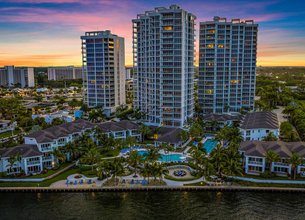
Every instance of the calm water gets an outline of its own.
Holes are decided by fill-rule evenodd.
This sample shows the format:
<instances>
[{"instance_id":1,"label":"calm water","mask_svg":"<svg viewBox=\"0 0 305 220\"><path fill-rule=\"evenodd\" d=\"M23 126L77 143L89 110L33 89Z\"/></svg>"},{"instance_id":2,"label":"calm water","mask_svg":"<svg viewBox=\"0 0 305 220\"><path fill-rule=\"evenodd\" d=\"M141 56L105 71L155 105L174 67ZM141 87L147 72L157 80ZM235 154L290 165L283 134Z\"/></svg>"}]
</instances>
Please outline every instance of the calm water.
<instances>
[{"instance_id":1,"label":"calm water","mask_svg":"<svg viewBox=\"0 0 305 220\"><path fill-rule=\"evenodd\" d=\"M45 220L52 219L118 219L122 220L129 219L173 219L177 220L198 219L272 219L276 220L285 219L305 219L305 194L299 194L257 193L249 193L243 192L233 193L229 192L218 194L214 192L154 192L110 193L60 193L38 194L27 193L13 194L0 193L0 219L41 219Z\"/></svg>"}]
</instances>

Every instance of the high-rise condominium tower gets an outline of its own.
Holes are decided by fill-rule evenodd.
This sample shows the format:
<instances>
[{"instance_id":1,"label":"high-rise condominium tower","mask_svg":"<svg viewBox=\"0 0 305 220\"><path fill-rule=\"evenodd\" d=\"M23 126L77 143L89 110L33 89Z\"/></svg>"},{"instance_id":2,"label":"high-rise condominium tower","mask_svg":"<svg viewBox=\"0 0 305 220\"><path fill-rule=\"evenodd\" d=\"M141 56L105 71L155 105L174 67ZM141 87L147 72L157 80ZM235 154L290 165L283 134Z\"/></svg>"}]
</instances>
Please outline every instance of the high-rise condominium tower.
<instances>
[{"instance_id":1,"label":"high-rise condominium tower","mask_svg":"<svg viewBox=\"0 0 305 220\"><path fill-rule=\"evenodd\" d=\"M173 5L168 8L160 7L151 11L147 11L143 14L138 14L136 19L133 20L133 41L135 93L134 96L134 106L146 114L145 119L148 124L181 127L185 124L186 120L193 115L194 103L193 91L194 89L194 48L195 16L176 5Z\"/></svg>"},{"instance_id":2,"label":"high-rise condominium tower","mask_svg":"<svg viewBox=\"0 0 305 220\"><path fill-rule=\"evenodd\" d=\"M257 35L258 25L251 20L242 21L239 19L233 19L227 22L226 18L214 17L214 21L200 22L199 66L199 85L198 98L204 114L211 113L216 113L239 112L242 108L246 110L252 110L254 107L255 85L256 79L256 65L257 43Z\"/></svg>"},{"instance_id":3,"label":"high-rise condominium tower","mask_svg":"<svg viewBox=\"0 0 305 220\"><path fill-rule=\"evenodd\" d=\"M101 107L107 115L115 111L116 107L125 104L125 65L124 42L124 38L118 36L113 34L107 30L108 31L86 32L85 36L81 36L82 44L83 75L85 95L84 99L88 106L89 107Z\"/></svg>"}]
</instances>

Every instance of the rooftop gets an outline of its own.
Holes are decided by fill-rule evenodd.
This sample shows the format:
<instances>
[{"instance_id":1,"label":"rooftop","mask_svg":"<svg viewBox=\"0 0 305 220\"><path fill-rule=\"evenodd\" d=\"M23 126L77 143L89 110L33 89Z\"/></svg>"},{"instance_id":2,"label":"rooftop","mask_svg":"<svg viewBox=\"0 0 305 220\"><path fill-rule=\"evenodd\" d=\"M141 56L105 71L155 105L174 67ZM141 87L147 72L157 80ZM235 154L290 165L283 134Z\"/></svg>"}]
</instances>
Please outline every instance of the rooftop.
<instances>
[{"instance_id":1,"label":"rooftop","mask_svg":"<svg viewBox=\"0 0 305 220\"><path fill-rule=\"evenodd\" d=\"M157 131L158 137L156 141L160 142L164 142L173 144L177 144L181 142L182 140L180 137L180 132L181 134L182 130L181 128L167 127L162 127L150 126L151 129Z\"/></svg>"},{"instance_id":2,"label":"rooftop","mask_svg":"<svg viewBox=\"0 0 305 220\"><path fill-rule=\"evenodd\" d=\"M39 131L33 133L26 136L26 137L31 138L35 138L38 143L51 142L55 139L66 136L73 133L80 132L84 129L93 128L94 124L90 122L85 120L80 119L73 122L66 123L56 126L52 127Z\"/></svg>"},{"instance_id":3,"label":"rooftop","mask_svg":"<svg viewBox=\"0 0 305 220\"><path fill-rule=\"evenodd\" d=\"M301 157L305 157L305 143L303 142L293 142L273 141L245 141L241 143L239 150L245 152L245 155L252 156L263 157L265 156L267 151L271 150L275 152L282 158L288 158L292 155L292 151L298 153Z\"/></svg>"},{"instance_id":4,"label":"rooftop","mask_svg":"<svg viewBox=\"0 0 305 220\"><path fill-rule=\"evenodd\" d=\"M243 129L256 129L260 128L271 129L277 129L279 128L279 124L278 119L276 114L272 112L250 112L252 113L247 113L241 123L240 128Z\"/></svg>"},{"instance_id":5,"label":"rooftop","mask_svg":"<svg viewBox=\"0 0 305 220\"><path fill-rule=\"evenodd\" d=\"M23 157L31 157L44 155L38 149L36 145L23 144L14 147L2 149L0 149L0 153L1 157L7 157L14 156L18 154Z\"/></svg>"},{"instance_id":6,"label":"rooftop","mask_svg":"<svg viewBox=\"0 0 305 220\"><path fill-rule=\"evenodd\" d=\"M127 120L123 120L118 122L113 122L111 121L98 124L97 126L103 130L105 132L121 131L126 130L134 130L138 129L139 125L136 123Z\"/></svg>"},{"instance_id":7,"label":"rooftop","mask_svg":"<svg viewBox=\"0 0 305 220\"><path fill-rule=\"evenodd\" d=\"M207 114L203 116L203 119L206 121L216 121L220 122L231 121L239 121L241 118L241 116L239 115L221 114L211 113L212 114Z\"/></svg>"}]
</instances>

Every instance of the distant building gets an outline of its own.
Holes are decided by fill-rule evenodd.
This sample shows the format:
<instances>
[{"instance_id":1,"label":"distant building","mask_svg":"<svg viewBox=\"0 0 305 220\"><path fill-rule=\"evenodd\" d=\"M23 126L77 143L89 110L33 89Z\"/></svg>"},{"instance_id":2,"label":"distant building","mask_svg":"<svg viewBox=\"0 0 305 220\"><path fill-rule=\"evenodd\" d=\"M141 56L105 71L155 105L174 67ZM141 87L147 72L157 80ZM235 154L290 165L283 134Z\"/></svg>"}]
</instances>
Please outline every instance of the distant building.
<instances>
[{"instance_id":1,"label":"distant building","mask_svg":"<svg viewBox=\"0 0 305 220\"><path fill-rule=\"evenodd\" d=\"M208 123L206 125L206 126L211 128L212 129L218 126L219 128L223 128L225 126L233 126L235 122L236 123L237 123L241 120L241 116L238 114L235 115L231 114L221 114L211 113L203 116L203 120Z\"/></svg>"},{"instance_id":2,"label":"distant building","mask_svg":"<svg viewBox=\"0 0 305 220\"><path fill-rule=\"evenodd\" d=\"M84 89L85 93L84 100L87 103L88 107L99 107L103 108L105 114L109 115L115 111L118 106L126 104L125 95L125 59L124 38L118 36L108 31L86 32L84 36L81 36L82 44L83 71Z\"/></svg>"},{"instance_id":3,"label":"distant building","mask_svg":"<svg viewBox=\"0 0 305 220\"><path fill-rule=\"evenodd\" d=\"M251 174L258 175L265 172L270 169L266 159L266 154L268 150L271 150L279 155L281 161L272 162L271 167L271 172L281 176L292 175L292 165L288 162L293 152L297 153L303 160L305 157L305 143L301 142L293 142L271 141L246 141L241 143L239 150L242 155L243 159L243 166L246 174ZM297 166L297 174L305 176L305 164L301 164Z\"/></svg>"},{"instance_id":4,"label":"distant building","mask_svg":"<svg viewBox=\"0 0 305 220\"><path fill-rule=\"evenodd\" d=\"M27 87L33 87L35 86L34 75L34 68L24 67L4 66L6 67L0 68L0 86L5 87L18 87L22 88Z\"/></svg>"},{"instance_id":5,"label":"distant building","mask_svg":"<svg viewBox=\"0 0 305 220\"><path fill-rule=\"evenodd\" d=\"M62 119L63 121L67 122L71 122L75 120L75 117L69 114L69 112L65 111L57 111L59 112L55 112L48 114L33 114L32 117L33 121L36 118L44 118L45 122L48 124L52 124L53 120L56 118Z\"/></svg>"},{"instance_id":6,"label":"distant building","mask_svg":"<svg viewBox=\"0 0 305 220\"><path fill-rule=\"evenodd\" d=\"M258 25L251 20L242 21L239 19L233 19L227 22L226 18L214 17L213 21L200 22L199 59L199 72L198 95L199 103L203 110L203 114L216 113L221 114L231 112L240 112L242 108L243 110L254 110L254 101L256 77L257 38Z\"/></svg>"},{"instance_id":7,"label":"distant building","mask_svg":"<svg viewBox=\"0 0 305 220\"><path fill-rule=\"evenodd\" d=\"M67 66L64 66L60 67L49 67L48 70L48 80L56 80L73 79L82 79L82 69L81 67Z\"/></svg>"},{"instance_id":8,"label":"distant building","mask_svg":"<svg viewBox=\"0 0 305 220\"><path fill-rule=\"evenodd\" d=\"M9 120L0 120L0 133L7 132L7 131L11 131L15 130L16 126L17 126L17 122L12 122Z\"/></svg>"},{"instance_id":9,"label":"distant building","mask_svg":"<svg viewBox=\"0 0 305 220\"><path fill-rule=\"evenodd\" d=\"M134 80L134 107L145 113L145 123L151 125L157 126L178 127L183 127L188 119L193 117L194 107L194 58L195 22L196 16L184 10L176 5L171 5L169 8L161 7L137 15L137 18L133 19L133 30Z\"/></svg>"},{"instance_id":10,"label":"distant building","mask_svg":"<svg viewBox=\"0 0 305 220\"><path fill-rule=\"evenodd\" d=\"M241 133L244 140L261 140L265 137L271 132L275 135L274 136L278 138L280 133L279 128L279 122L276 114L272 112L250 112L252 113L247 113L242 121L241 120L240 129Z\"/></svg>"}]
</instances>

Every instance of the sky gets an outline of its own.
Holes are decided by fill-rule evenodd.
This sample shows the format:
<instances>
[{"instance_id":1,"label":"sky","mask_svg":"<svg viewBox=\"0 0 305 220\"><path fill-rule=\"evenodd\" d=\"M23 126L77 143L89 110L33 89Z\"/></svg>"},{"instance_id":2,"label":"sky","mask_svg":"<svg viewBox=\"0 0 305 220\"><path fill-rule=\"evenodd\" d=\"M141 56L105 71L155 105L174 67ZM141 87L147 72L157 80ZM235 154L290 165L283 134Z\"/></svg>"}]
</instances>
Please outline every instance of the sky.
<instances>
[{"instance_id":1,"label":"sky","mask_svg":"<svg viewBox=\"0 0 305 220\"><path fill-rule=\"evenodd\" d=\"M81 42L80 38L86 31L109 30L113 33L125 38L126 65L132 65L132 25L131 20L135 18L137 14L143 13L156 7L167 7L176 4L197 16L196 24L197 32L196 40L198 43L198 36L199 22L210 20L215 16L230 18L252 19L259 24L258 43L258 59L257 64L261 66L305 66L305 0L248 0L220 0L216 1L198 0L111 0L0 0L0 66L8 65L23 66L42 66L81 65ZM198 65L198 53L195 61Z\"/></svg>"}]
</instances>

